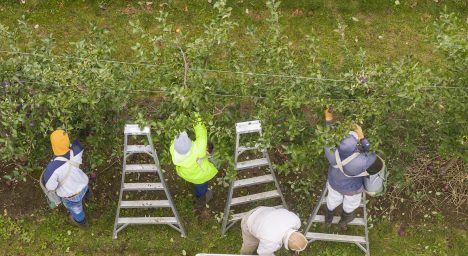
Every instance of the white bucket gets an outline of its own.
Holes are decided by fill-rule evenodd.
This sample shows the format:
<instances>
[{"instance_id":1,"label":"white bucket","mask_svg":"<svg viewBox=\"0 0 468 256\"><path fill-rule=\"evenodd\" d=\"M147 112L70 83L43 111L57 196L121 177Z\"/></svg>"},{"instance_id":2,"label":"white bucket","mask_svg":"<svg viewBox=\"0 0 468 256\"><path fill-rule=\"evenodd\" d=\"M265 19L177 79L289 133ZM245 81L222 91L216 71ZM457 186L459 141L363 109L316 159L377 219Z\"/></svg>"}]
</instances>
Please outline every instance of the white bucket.
<instances>
[{"instance_id":1,"label":"white bucket","mask_svg":"<svg viewBox=\"0 0 468 256\"><path fill-rule=\"evenodd\" d=\"M379 171L375 173L368 176L364 177L364 187L368 195L373 196L379 196L385 193L385 184L387 176L385 161L379 156L378 155L376 161L381 161L381 167Z\"/></svg>"}]
</instances>

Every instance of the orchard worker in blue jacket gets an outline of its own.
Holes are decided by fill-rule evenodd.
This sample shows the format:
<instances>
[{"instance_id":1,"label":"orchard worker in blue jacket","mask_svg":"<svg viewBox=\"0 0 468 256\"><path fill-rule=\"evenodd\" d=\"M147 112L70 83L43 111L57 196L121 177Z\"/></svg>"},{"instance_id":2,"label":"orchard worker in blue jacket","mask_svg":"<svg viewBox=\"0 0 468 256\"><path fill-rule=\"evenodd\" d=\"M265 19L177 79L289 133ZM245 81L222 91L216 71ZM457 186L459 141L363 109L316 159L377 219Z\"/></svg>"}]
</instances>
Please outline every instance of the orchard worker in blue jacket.
<instances>
[{"instance_id":1,"label":"orchard worker in blue jacket","mask_svg":"<svg viewBox=\"0 0 468 256\"><path fill-rule=\"evenodd\" d=\"M71 144L67 133L63 130L57 129L50 136L51 143L54 155L52 159L49 163L42 177L42 181L48 191L54 191L61 199L64 205L68 210L70 214L70 219L72 223L80 227L86 227L86 218L82 201L88 191L88 177L79 167L82 163L83 149L79 142L75 141Z\"/></svg>"},{"instance_id":2,"label":"orchard worker in blue jacket","mask_svg":"<svg viewBox=\"0 0 468 256\"><path fill-rule=\"evenodd\" d=\"M195 196L197 200L197 210L201 210L213 197L212 192L207 188L209 187L208 182L210 180L219 172L212 162L210 162L207 153L208 136L206 127L203 123L198 113L194 114L196 121L193 126L196 138L193 142L185 131L175 137L170 147L170 151L173 163L176 165L176 172L180 177L189 182L194 184L195 190Z\"/></svg>"},{"instance_id":3,"label":"orchard worker in blue jacket","mask_svg":"<svg viewBox=\"0 0 468 256\"><path fill-rule=\"evenodd\" d=\"M330 227L333 219L335 209L341 204L343 204L343 210L339 224L342 230L346 230L348 225L355 217L355 211L359 206L361 202L362 192L364 192L363 181L364 183L364 176L368 175L366 171L377 159L376 153L368 153L370 145L365 137L361 127L356 124L354 131L350 131L347 137L344 138L337 147L333 148L325 147L325 155L329 162L327 188L328 186L328 194L326 200L327 208L327 212L325 216L326 227ZM326 126L331 127L333 123L333 116L332 111L329 107L325 112ZM362 144L362 149L359 149L358 144Z\"/></svg>"}]
</instances>

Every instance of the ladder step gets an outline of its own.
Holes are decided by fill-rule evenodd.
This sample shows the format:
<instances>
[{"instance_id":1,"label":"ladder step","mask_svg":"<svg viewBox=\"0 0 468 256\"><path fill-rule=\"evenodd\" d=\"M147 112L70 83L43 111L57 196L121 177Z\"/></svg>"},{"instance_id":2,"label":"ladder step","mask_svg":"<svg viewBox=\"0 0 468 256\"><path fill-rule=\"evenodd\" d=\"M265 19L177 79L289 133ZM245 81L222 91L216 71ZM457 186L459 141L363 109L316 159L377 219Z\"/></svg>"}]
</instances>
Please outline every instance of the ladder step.
<instances>
[{"instance_id":1,"label":"ladder step","mask_svg":"<svg viewBox=\"0 0 468 256\"><path fill-rule=\"evenodd\" d=\"M240 134L245 133L261 132L261 126L260 121L256 120L255 121L251 121L236 123L236 133Z\"/></svg>"},{"instance_id":2,"label":"ladder step","mask_svg":"<svg viewBox=\"0 0 468 256\"><path fill-rule=\"evenodd\" d=\"M167 200L141 200L137 201L121 201L120 207L123 208L159 208L170 207L169 201Z\"/></svg>"},{"instance_id":3,"label":"ladder step","mask_svg":"<svg viewBox=\"0 0 468 256\"><path fill-rule=\"evenodd\" d=\"M157 165L153 164L128 164L127 166L126 164L125 172L140 172L138 173L145 172L157 172L158 170L158 169Z\"/></svg>"},{"instance_id":4,"label":"ladder step","mask_svg":"<svg viewBox=\"0 0 468 256\"><path fill-rule=\"evenodd\" d=\"M176 218L174 217L123 217L119 218L118 219L118 224L178 224Z\"/></svg>"},{"instance_id":5,"label":"ladder step","mask_svg":"<svg viewBox=\"0 0 468 256\"><path fill-rule=\"evenodd\" d=\"M360 236L340 235L336 234L316 233L312 232L308 232L307 234L306 232L306 238L310 240L330 241L339 242L357 243L361 244L365 244L367 242L366 241L365 237Z\"/></svg>"},{"instance_id":6,"label":"ladder step","mask_svg":"<svg viewBox=\"0 0 468 256\"><path fill-rule=\"evenodd\" d=\"M252 202L264 199L268 199L278 197L280 197L280 195L277 190L271 190L273 191L264 192L250 195L234 198L232 198L231 202L231 206L236 205Z\"/></svg>"},{"instance_id":7,"label":"ladder step","mask_svg":"<svg viewBox=\"0 0 468 256\"><path fill-rule=\"evenodd\" d=\"M267 175L266 175L250 178L239 180L234 181L234 188L238 188L252 185L266 183L274 181L273 175L269 174Z\"/></svg>"},{"instance_id":8,"label":"ladder step","mask_svg":"<svg viewBox=\"0 0 468 256\"><path fill-rule=\"evenodd\" d=\"M247 214L248 214L249 211L245 212L239 213L236 214L233 214L232 217L231 221L236 221L241 219ZM284 206L282 205L277 205L279 206L275 206L273 207L277 209L284 208Z\"/></svg>"},{"instance_id":9,"label":"ladder step","mask_svg":"<svg viewBox=\"0 0 468 256\"><path fill-rule=\"evenodd\" d=\"M152 149L150 145L127 145L127 152L125 153L147 153L152 154Z\"/></svg>"},{"instance_id":10,"label":"ladder step","mask_svg":"<svg viewBox=\"0 0 468 256\"><path fill-rule=\"evenodd\" d=\"M321 203L322 204L326 204L326 197L324 197ZM363 204L362 200L359 206L360 207L364 207L364 202Z\"/></svg>"},{"instance_id":11,"label":"ladder step","mask_svg":"<svg viewBox=\"0 0 468 256\"><path fill-rule=\"evenodd\" d=\"M148 135L150 132L150 127L148 126L146 126L142 129L141 130L138 124L126 124L124 130L124 134L129 135Z\"/></svg>"},{"instance_id":12,"label":"ladder step","mask_svg":"<svg viewBox=\"0 0 468 256\"><path fill-rule=\"evenodd\" d=\"M355 225L362 226L366 226L366 224L364 218L356 218L347 225ZM324 223L325 221L325 216L323 215L316 215L312 221L313 222ZM339 223L340 217L334 216L333 219L332 223L335 224Z\"/></svg>"},{"instance_id":13,"label":"ladder step","mask_svg":"<svg viewBox=\"0 0 468 256\"><path fill-rule=\"evenodd\" d=\"M257 145L253 147L239 146L237 149L238 154L240 154L246 151L253 150L258 150L259 148L259 146Z\"/></svg>"},{"instance_id":14,"label":"ladder step","mask_svg":"<svg viewBox=\"0 0 468 256\"><path fill-rule=\"evenodd\" d=\"M124 183L123 185L123 189L124 191L147 190L163 190L164 188L162 184L163 183Z\"/></svg>"},{"instance_id":15,"label":"ladder step","mask_svg":"<svg viewBox=\"0 0 468 256\"><path fill-rule=\"evenodd\" d=\"M235 170L239 171L240 170L251 168L259 167L268 165L268 160L265 158L259 158L261 159L257 159L240 162L237 163L236 166Z\"/></svg>"}]
</instances>

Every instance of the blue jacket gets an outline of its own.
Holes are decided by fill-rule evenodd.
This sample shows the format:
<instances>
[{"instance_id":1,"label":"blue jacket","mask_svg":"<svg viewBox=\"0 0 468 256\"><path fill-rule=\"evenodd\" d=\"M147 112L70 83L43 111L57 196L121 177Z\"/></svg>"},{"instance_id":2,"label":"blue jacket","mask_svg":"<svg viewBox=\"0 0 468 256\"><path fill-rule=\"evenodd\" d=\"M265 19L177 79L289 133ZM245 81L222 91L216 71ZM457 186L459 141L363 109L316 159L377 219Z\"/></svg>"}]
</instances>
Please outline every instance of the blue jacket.
<instances>
[{"instance_id":1,"label":"blue jacket","mask_svg":"<svg viewBox=\"0 0 468 256\"><path fill-rule=\"evenodd\" d=\"M348 177L343 174L340 169L334 167L336 164L335 153L337 149L342 161L353 154L355 152L359 152L357 146L358 142L357 135L350 131L350 135L341 141L337 148L325 148L325 153L330 165L328 169L328 182L333 189L345 195L353 195L362 192L363 186L363 177ZM365 138L361 142L364 148L364 152L362 152L353 160L343 167L344 172L349 176L355 176L360 174L363 172L373 164L377 157L375 153L368 153L369 144Z\"/></svg>"}]
</instances>

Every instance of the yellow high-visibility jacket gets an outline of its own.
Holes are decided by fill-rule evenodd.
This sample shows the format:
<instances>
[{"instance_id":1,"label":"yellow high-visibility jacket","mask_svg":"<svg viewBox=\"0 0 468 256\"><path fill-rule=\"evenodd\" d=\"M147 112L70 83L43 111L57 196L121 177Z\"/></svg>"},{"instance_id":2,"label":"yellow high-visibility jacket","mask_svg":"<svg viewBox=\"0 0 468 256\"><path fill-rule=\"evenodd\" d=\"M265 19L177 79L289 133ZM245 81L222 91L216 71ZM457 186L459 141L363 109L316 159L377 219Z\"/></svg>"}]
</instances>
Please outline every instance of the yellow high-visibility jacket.
<instances>
[{"instance_id":1,"label":"yellow high-visibility jacket","mask_svg":"<svg viewBox=\"0 0 468 256\"><path fill-rule=\"evenodd\" d=\"M173 163L176 165L176 170L178 175L185 180L194 184L202 184L210 180L216 175L218 171L214 165L209 160L207 156L207 143L208 139L207 134L207 129L200 119L194 127L196 137L196 141L192 141L192 145L190 150L186 155L181 155L176 152L174 148L174 141L172 141L170 148Z\"/></svg>"}]
</instances>

